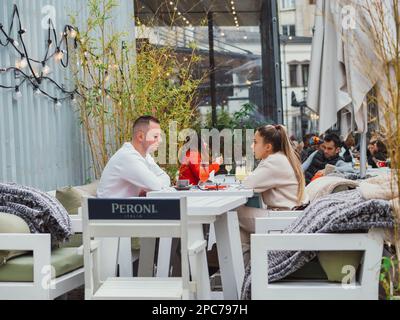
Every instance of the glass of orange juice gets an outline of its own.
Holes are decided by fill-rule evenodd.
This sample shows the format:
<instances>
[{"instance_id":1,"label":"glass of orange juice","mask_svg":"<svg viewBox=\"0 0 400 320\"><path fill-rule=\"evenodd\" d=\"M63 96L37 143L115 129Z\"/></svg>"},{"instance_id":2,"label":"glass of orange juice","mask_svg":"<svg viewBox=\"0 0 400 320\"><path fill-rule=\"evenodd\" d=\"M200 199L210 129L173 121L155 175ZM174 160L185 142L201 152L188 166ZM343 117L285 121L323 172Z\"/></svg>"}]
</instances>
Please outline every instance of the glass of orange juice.
<instances>
[{"instance_id":1,"label":"glass of orange juice","mask_svg":"<svg viewBox=\"0 0 400 320\"><path fill-rule=\"evenodd\" d=\"M203 183L207 182L209 178L209 174L207 166L203 164L201 164L200 167L199 178L202 183Z\"/></svg>"}]
</instances>

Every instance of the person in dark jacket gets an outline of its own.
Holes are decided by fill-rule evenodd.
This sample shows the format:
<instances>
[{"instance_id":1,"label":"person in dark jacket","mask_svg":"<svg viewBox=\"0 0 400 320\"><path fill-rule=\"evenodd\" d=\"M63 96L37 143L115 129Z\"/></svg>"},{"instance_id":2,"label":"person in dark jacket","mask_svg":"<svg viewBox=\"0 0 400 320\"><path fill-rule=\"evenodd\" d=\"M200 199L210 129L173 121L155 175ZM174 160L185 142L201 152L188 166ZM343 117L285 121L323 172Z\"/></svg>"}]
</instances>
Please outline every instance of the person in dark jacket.
<instances>
[{"instance_id":1,"label":"person in dark jacket","mask_svg":"<svg viewBox=\"0 0 400 320\"><path fill-rule=\"evenodd\" d=\"M320 171L325 169L326 165L330 164L335 166L338 161L343 159L339 155L341 148L341 142L339 137L335 134L327 134L324 139L324 143L322 149L315 156L311 164L305 173L306 184L309 184L315 175Z\"/></svg>"},{"instance_id":2,"label":"person in dark jacket","mask_svg":"<svg viewBox=\"0 0 400 320\"><path fill-rule=\"evenodd\" d=\"M321 145L323 144L323 140L319 138L319 137L315 135L311 135L308 142L308 148L302 150L304 151L301 154L301 159L302 163L306 162L309 157L316 151L320 150Z\"/></svg>"},{"instance_id":3,"label":"person in dark jacket","mask_svg":"<svg viewBox=\"0 0 400 320\"><path fill-rule=\"evenodd\" d=\"M368 146L368 155L367 153L368 159L368 164L374 168L378 168L377 162L380 161L386 161L387 159L387 149L384 143L381 141L377 139L371 139L371 140Z\"/></svg>"},{"instance_id":4,"label":"person in dark jacket","mask_svg":"<svg viewBox=\"0 0 400 320\"><path fill-rule=\"evenodd\" d=\"M353 136L351 135L349 135L347 139L344 142L342 146L342 157L344 160L344 161L348 163L353 162L353 157L351 149L355 146L355 140Z\"/></svg>"}]
</instances>

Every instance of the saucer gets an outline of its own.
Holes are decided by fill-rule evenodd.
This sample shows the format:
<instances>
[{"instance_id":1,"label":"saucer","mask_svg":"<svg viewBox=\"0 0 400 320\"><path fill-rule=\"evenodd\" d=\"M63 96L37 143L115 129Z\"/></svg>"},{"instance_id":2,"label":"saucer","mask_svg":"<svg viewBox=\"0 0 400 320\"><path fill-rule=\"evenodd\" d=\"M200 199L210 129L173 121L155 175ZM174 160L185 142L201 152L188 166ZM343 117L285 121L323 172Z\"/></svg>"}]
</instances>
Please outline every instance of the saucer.
<instances>
[{"instance_id":1,"label":"saucer","mask_svg":"<svg viewBox=\"0 0 400 320\"><path fill-rule=\"evenodd\" d=\"M182 187L174 186L174 188L178 191L187 191L191 190L192 186L193 185L191 185L186 187Z\"/></svg>"}]
</instances>

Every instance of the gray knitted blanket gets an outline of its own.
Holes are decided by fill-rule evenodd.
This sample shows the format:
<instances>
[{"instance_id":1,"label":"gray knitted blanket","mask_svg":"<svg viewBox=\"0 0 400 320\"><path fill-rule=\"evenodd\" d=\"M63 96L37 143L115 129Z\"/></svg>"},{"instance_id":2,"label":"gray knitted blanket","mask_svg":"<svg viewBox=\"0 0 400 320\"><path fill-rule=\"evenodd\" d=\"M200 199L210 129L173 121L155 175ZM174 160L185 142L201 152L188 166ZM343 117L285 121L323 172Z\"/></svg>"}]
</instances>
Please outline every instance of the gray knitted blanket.
<instances>
[{"instance_id":1,"label":"gray knitted blanket","mask_svg":"<svg viewBox=\"0 0 400 320\"><path fill-rule=\"evenodd\" d=\"M372 228L393 228L395 224L389 202L382 200L375 200L365 201L361 196L358 190L354 190L334 194L321 198L312 203L296 221L283 232L288 233L335 233L358 232L367 232ZM277 251L268 253L269 269L269 282L275 282L283 279L300 269L306 264L316 257L317 252L300 252ZM249 264L246 269L245 277L242 289L242 299L247 300L251 299L251 270Z\"/></svg>"},{"instance_id":2,"label":"gray knitted blanket","mask_svg":"<svg viewBox=\"0 0 400 320\"><path fill-rule=\"evenodd\" d=\"M53 197L36 189L15 184L10 184L0 183L0 212L16 215L24 220L30 228L31 233L47 233L51 234L52 244L63 242L69 238L72 234L71 225L71 221L68 214L62 205Z\"/></svg>"}]
</instances>

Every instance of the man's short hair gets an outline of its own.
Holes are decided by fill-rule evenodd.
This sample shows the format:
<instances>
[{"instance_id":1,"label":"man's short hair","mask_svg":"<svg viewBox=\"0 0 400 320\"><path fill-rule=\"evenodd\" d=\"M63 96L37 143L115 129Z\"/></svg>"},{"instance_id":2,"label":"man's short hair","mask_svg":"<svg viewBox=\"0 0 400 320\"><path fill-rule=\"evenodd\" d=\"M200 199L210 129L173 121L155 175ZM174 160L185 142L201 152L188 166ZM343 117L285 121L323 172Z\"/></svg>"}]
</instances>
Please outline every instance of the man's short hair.
<instances>
[{"instance_id":1,"label":"man's short hair","mask_svg":"<svg viewBox=\"0 0 400 320\"><path fill-rule=\"evenodd\" d=\"M329 133L324 137L324 141L327 142L331 142L333 141L336 148L338 148L342 147L342 144L340 139L339 136L333 133Z\"/></svg>"},{"instance_id":2,"label":"man's short hair","mask_svg":"<svg viewBox=\"0 0 400 320\"><path fill-rule=\"evenodd\" d=\"M156 118L152 116L140 116L134 123L132 129L132 134L134 135L137 129L144 126L148 127L152 121L153 122L159 124L160 124L160 121Z\"/></svg>"}]
</instances>

